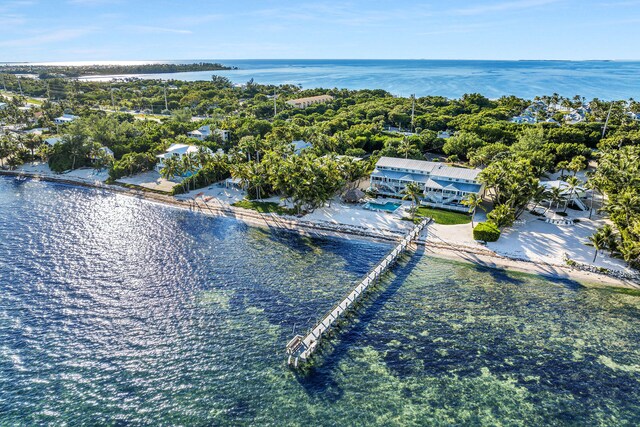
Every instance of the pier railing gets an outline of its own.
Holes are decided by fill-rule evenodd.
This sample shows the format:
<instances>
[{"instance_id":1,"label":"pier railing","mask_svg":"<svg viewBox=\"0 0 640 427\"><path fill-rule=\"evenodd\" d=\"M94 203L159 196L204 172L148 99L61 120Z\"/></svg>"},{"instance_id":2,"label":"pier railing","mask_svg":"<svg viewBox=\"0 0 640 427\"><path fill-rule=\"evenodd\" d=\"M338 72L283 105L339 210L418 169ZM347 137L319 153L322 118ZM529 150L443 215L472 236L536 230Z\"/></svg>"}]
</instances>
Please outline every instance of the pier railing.
<instances>
[{"instance_id":1,"label":"pier railing","mask_svg":"<svg viewBox=\"0 0 640 427\"><path fill-rule=\"evenodd\" d=\"M412 242L416 239L431 220L427 217L418 224L392 249L348 292L311 328L305 336L297 335L287 344L286 349L288 357L288 364L297 367L300 361L304 362L315 352L323 335L328 332L337 320L347 313L349 309L359 301L368 288L378 282L383 274L388 270L407 249Z\"/></svg>"}]
</instances>

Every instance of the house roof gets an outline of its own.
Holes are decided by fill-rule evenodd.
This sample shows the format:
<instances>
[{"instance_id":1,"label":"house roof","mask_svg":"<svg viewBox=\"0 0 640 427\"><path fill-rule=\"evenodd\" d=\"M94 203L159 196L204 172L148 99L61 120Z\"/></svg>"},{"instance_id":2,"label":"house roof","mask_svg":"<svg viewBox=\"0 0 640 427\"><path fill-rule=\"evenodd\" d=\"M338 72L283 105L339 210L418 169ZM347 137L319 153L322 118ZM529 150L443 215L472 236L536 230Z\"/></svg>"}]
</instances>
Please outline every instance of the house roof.
<instances>
[{"instance_id":1,"label":"house roof","mask_svg":"<svg viewBox=\"0 0 640 427\"><path fill-rule=\"evenodd\" d=\"M291 143L291 145L294 149L295 152L298 153L303 150L312 147L312 144L303 140L296 140Z\"/></svg>"},{"instance_id":2,"label":"house roof","mask_svg":"<svg viewBox=\"0 0 640 427\"><path fill-rule=\"evenodd\" d=\"M307 97L289 100L285 102L289 103L287 104L295 104L313 102L325 102L330 101L334 99L332 96L328 95L319 95L317 96Z\"/></svg>"},{"instance_id":3,"label":"house roof","mask_svg":"<svg viewBox=\"0 0 640 427\"><path fill-rule=\"evenodd\" d=\"M48 145L52 146L59 142L63 143L62 142L62 138L58 137L51 137L44 140L43 139L43 143Z\"/></svg>"},{"instance_id":4,"label":"house roof","mask_svg":"<svg viewBox=\"0 0 640 427\"><path fill-rule=\"evenodd\" d=\"M54 119L54 120L65 121L72 121L80 117L70 114L63 114L63 115Z\"/></svg>"},{"instance_id":5,"label":"house roof","mask_svg":"<svg viewBox=\"0 0 640 427\"><path fill-rule=\"evenodd\" d=\"M381 157L377 163L375 168L395 168L417 172L419 174L425 174L434 177L439 177L456 179L475 180L481 171L480 169L470 169L447 166L439 162L433 162L418 160L387 157Z\"/></svg>"},{"instance_id":6,"label":"house roof","mask_svg":"<svg viewBox=\"0 0 640 427\"><path fill-rule=\"evenodd\" d=\"M189 153L195 153L198 151L198 147L196 146L184 144L174 143L166 150L166 152L155 157L162 158L168 158L174 155L182 156Z\"/></svg>"},{"instance_id":7,"label":"house roof","mask_svg":"<svg viewBox=\"0 0 640 427\"><path fill-rule=\"evenodd\" d=\"M564 195L571 193L570 187L568 183L564 181L560 180L555 180L551 181L540 181L540 185L544 186L546 189L557 188L561 189L561 194ZM584 187L576 186L573 194L578 193L580 194L586 191Z\"/></svg>"},{"instance_id":8,"label":"house roof","mask_svg":"<svg viewBox=\"0 0 640 427\"><path fill-rule=\"evenodd\" d=\"M104 146L99 149L99 150L105 152L107 155L114 156L114 152L109 148Z\"/></svg>"}]
</instances>

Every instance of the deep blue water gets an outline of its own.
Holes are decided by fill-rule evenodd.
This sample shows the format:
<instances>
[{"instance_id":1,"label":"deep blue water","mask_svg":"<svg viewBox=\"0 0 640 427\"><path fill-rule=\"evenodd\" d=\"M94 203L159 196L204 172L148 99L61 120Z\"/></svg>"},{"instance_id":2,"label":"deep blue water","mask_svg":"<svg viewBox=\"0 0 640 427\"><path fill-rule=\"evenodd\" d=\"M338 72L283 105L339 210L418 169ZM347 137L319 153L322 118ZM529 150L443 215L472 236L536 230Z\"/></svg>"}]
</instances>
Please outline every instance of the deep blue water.
<instances>
[{"instance_id":1,"label":"deep blue water","mask_svg":"<svg viewBox=\"0 0 640 427\"><path fill-rule=\"evenodd\" d=\"M539 96L556 93L569 97L580 95L587 98L618 99L640 98L640 62L624 61L483 61L461 60L201 60L218 62L240 68L232 71L179 73L170 75L143 75L142 78L172 78L190 81L210 79L212 74L226 76L236 83L245 83L251 79L263 84L293 84L308 88L384 89L395 95L406 96L413 94L420 96L435 95L457 98L466 93L480 93L491 98L498 98L504 95L513 95L529 99ZM195 61L168 61L182 63L190 63Z\"/></svg>"},{"instance_id":2,"label":"deep blue water","mask_svg":"<svg viewBox=\"0 0 640 427\"><path fill-rule=\"evenodd\" d=\"M0 178L0 425L587 425L634 426L640 424L640 293L586 287L570 282L556 283L532 276L511 274L426 257L420 253L403 263L323 348L311 370L299 375L286 368L284 346L295 330L309 325L388 249L387 244L308 237L249 227L232 219L213 218L125 196L56 184Z\"/></svg>"}]
</instances>

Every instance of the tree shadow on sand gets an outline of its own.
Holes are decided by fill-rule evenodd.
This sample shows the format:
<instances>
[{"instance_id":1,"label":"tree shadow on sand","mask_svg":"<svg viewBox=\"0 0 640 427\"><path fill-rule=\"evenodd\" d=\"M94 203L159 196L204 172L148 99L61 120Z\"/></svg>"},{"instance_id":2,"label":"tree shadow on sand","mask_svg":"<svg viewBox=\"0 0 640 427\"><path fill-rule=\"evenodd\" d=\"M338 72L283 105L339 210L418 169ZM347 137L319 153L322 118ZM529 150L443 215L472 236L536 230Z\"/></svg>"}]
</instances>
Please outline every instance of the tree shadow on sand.
<instances>
[{"instance_id":1,"label":"tree shadow on sand","mask_svg":"<svg viewBox=\"0 0 640 427\"><path fill-rule=\"evenodd\" d=\"M489 274L497 283L507 283L515 285L523 285L528 282L523 278L527 276L542 277L557 284L561 284L572 290L584 289L584 285L570 278L566 274L563 278L561 271L551 266L546 266L542 264L535 264L539 271L530 273L509 271L509 270L497 264L481 259L476 255L471 253L461 254L463 259L471 263L476 272Z\"/></svg>"}]
</instances>

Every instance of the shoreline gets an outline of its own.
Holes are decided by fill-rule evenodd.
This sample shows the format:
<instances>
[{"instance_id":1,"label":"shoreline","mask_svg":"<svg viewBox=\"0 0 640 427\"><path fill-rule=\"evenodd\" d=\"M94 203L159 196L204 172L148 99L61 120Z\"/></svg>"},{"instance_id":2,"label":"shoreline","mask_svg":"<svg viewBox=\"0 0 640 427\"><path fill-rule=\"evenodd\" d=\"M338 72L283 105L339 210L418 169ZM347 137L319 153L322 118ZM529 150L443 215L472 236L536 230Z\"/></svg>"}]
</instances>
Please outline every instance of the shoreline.
<instances>
[{"instance_id":1,"label":"shoreline","mask_svg":"<svg viewBox=\"0 0 640 427\"><path fill-rule=\"evenodd\" d=\"M276 214L263 214L252 210L226 205L214 206L197 200L185 201L166 195L78 178L68 178L21 171L10 171L0 170L0 175L61 183L76 186L107 190L117 194L140 198L150 201L211 216L218 216L232 218L253 226L292 232L307 236L324 236L348 239L370 240L388 242L394 242L403 237L403 233L383 229L376 233L369 228L331 223L324 224L281 216ZM573 268L569 266L543 263L501 256L488 249L482 250L446 242L440 243L429 241L427 237L422 236L416 242L424 245L425 254L433 257L472 264L491 269L536 275L551 279L575 281L587 286L606 286L640 290L640 285L630 280Z\"/></svg>"}]
</instances>

